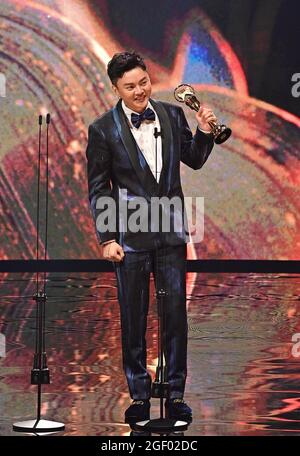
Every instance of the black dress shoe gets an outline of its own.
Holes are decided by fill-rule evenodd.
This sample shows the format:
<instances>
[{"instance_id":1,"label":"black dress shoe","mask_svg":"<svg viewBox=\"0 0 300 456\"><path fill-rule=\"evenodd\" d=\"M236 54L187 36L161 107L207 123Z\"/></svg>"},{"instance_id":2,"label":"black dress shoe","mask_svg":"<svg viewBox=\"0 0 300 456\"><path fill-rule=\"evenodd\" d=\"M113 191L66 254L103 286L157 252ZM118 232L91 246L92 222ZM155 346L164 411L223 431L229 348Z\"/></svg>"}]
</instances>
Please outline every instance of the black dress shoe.
<instances>
[{"instance_id":1,"label":"black dress shoe","mask_svg":"<svg viewBox=\"0 0 300 456\"><path fill-rule=\"evenodd\" d=\"M185 403L183 399L177 398L175 398L165 402L166 417L167 416L168 418L185 421L189 423L193 422L192 421L192 409Z\"/></svg>"},{"instance_id":2,"label":"black dress shoe","mask_svg":"<svg viewBox=\"0 0 300 456\"><path fill-rule=\"evenodd\" d=\"M133 400L131 405L127 409L125 412L125 423L132 424L141 421L149 420L150 418L150 401L148 400Z\"/></svg>"}]
</instances>

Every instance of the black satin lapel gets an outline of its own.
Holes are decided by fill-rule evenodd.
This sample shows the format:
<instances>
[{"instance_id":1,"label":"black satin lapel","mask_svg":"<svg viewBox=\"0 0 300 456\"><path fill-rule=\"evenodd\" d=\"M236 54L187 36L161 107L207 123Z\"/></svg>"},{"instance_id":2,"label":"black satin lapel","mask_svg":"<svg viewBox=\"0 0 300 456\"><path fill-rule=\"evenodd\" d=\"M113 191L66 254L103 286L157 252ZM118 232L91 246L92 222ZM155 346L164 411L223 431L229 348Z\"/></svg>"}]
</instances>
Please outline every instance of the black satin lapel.
<instances>
[{"instance_id":1,"label":"black satin lapel","mask_svg":"<svg viewBox=\"0 0 300 456\"><path fill-rule=\"evenodd\" d=\"M168 115L162 103L149 99L154 108L159 118L162 134L162 155L163 163L162 170L159 182L159 192L160 194L164 193L164 187L166 191L169 187L171 175L170 162L170 157L171 147L173 147L173 143L172 130L170 120Z\"/></svg>"},{"instance_id":2,"label":"black satin lapel","mask_svg":"<svg viewBox=\"0 0 300 456\"><path fill-rule=\"evenodd\" d=\"M141 166L138 153L138 147L136 142L130 130L131 130L126 116L122 108L121 101L120 99L113 111L113 116L122 141L125 149L136 172L141 183L141 184L149 195L158 195L158 185L147 163L144 168Z\"/></svg>"}]
</instances>

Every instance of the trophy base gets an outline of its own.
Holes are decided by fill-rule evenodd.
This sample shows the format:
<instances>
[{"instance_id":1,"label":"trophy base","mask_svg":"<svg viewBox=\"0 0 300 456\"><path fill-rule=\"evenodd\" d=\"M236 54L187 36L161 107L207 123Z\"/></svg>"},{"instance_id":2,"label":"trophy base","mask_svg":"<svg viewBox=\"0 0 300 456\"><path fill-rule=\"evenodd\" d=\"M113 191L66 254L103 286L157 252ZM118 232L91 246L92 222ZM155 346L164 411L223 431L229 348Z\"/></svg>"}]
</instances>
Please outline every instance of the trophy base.
<instances>
[{"instance_id":1,"label":"trophy base","mask_svg":"<svg viewBox=\"0 0 300 456\"><path fill-rule=\"evenodd\" d=\"M218 125L213 133L214 137L214 142L217 144L221 144L223 143L231 136L232 130L224 125Z\"/></svg>"}]
</instances>

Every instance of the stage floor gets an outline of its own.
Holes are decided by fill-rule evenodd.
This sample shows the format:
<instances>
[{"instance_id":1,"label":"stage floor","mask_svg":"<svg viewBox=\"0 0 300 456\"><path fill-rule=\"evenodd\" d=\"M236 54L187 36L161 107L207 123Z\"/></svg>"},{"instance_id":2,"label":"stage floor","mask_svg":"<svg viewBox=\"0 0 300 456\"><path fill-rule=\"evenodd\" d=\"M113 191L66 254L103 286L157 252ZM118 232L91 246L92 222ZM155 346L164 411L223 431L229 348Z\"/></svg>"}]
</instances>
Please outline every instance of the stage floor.
<instances>
[{"instance_id":1,"label":"stage floor","mask_svg":"<svg viewBox=\"0 0 300 456\"><path fill-rule=\"evenodd\" d=\"M190 436L213 435L300 435L300 348L295 345L300 338L300 274L188 274L188 313L189 325L188 370L185 399L193 407L193 422L185 433ZM65 422L66 430L56 435L104 435L109 436L130 435L130 428L124 422L123 413L130 403L126 381L122 368L118 302L116 298L116 283L113 273L90 273L74 274L50 273L47 282L47 331L46 335L48 359L52 383L43 387L42 416L46 419ZM35 274L1 274L0 276L1 285L0 314L0 369L0 435L17 435L11 430L14 422L35 418L36 399L36 387L29 384L34 350L35 304L31 297L35 292ZM147 340L149 369L154 376L156 360L157 336L156 306L153 298L149 310ZM152 399L151 417L159 417L159 399Z\"/></svg>"}]
</instances>

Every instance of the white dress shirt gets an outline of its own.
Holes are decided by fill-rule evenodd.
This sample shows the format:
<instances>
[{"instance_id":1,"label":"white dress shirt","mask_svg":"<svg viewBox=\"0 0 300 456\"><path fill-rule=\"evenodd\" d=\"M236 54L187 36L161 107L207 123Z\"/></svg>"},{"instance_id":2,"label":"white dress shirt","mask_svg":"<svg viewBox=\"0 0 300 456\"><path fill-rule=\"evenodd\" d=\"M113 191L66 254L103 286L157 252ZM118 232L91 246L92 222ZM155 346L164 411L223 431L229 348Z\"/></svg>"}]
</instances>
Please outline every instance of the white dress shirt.
<instances>
[{"instance_id":1,"label":"white dress shirt","mask_svg":"<svg viewBox=\"0 0 300 456\"><path fill-rule=\"evenodd\" d=\"M157 182L159 182L161 172L162 168L162 145L161 136L158 136L157 141L157 160L156 157L156 140L154 136L154 132L155 126L160 133L160 124L159 119L153 107L149 101L145 109L149 108L152 109L155 114L155 121L150 121L146 120L142 122L139 128L133 127L131 120L131 113L140 114L132 110L126 106L122 99L122 107L129 122L130 128L135 140L144 156L144 157L148 164L151 171Z\"/></svg>"}]
</instances>

